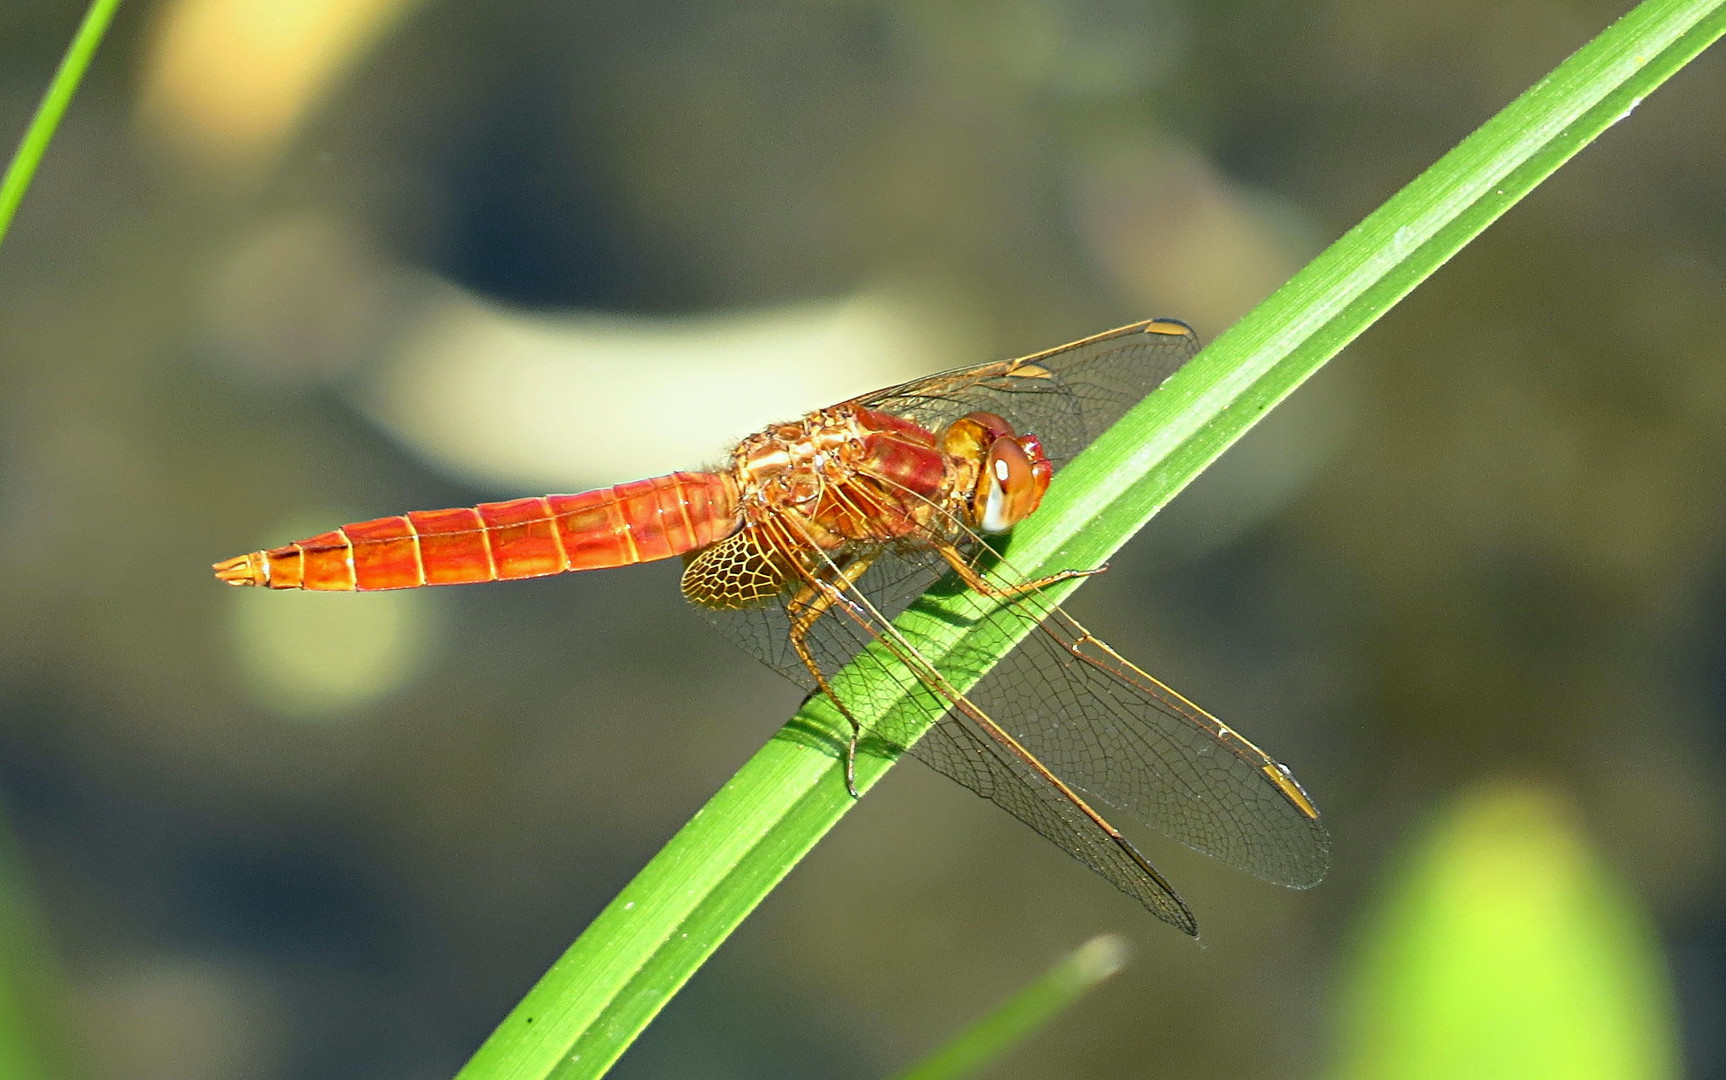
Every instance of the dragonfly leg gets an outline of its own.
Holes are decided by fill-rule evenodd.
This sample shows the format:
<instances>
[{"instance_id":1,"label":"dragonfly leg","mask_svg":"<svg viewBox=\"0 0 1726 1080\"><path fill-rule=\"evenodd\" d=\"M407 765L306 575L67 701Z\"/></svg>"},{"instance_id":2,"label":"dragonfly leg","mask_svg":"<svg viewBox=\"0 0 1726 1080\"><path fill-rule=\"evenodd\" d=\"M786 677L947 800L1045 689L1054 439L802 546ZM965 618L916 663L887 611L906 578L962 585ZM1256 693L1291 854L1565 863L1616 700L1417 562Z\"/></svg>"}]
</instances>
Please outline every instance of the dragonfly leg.
<instances>
[{"instance_id":1,"label":"dragonfly leg","mask_svg":"<svg viewBox=\"0 0 1726 1080\"><path fill-rule=\"evenodd\" d=\"M935 549L972 591L991 599L1010 599L1030 592L1034 592L1063 581L1092 576L1104 572L1108 564L1087 570L1064 570L1052 575L1001 587L991 584L968 560L963 552L952 544L941 544Z\"/></svg>"},{"instance_id":2,"label":"dragonfly leg","mask_svg":"<svg viewBox=\"0 0 1726 1080\"><path fill-rule=\"evenodd\" d=\"M817 619L831 607L832 598L830 593L811 584L798 593L787 606L788 610L795 610L788 636L793 648L818 685L815 693L824 694L849 723L851 730L844 757L844 774L847 790L853 798L861 797L855 786L855 756L862 726L833 690L821 668L807 648L807 636Z\"/></svg>"},{"instance_id":3,"label":"dragonfly leg","mask_svg":"<svg viewBox=\"0 0 1726 1080\"><path fill-rule=\"evenodd\" d=\"M852 730L845 751L844 773L847 790L854 799L860 797L855 781L855 758L861 732L861 725L832 688L820 666L808 648L807 637L819 619L831 609L835 602L844 602L841 587L821 577L812 576L804 587L787 602L786 608L791 620L788 635L794 650L815 681L818 693L824 694L847 720ZM873 556L860 556L834 569L846 586L855 584L873 561Z\"/></svg>"}]
</instances>

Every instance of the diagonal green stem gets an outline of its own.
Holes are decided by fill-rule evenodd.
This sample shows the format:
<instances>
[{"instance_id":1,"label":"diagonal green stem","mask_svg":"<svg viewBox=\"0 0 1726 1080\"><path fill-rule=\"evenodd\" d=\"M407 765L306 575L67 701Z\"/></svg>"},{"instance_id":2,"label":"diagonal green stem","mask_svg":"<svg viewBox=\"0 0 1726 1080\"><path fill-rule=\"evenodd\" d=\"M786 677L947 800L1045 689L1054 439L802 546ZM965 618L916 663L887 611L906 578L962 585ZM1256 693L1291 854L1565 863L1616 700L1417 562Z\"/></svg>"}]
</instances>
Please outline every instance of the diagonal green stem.
<instances>
[{"instance_id":1,"label":"diagonal green stem","mask_svg":"<svg viewBox=\"0 0 1726 1080\"><path fill-rule=\"evenodd\" d=\"M119 0L93 0L86 13L0 183L0 243L4 240L16 211L57 128L119 4Z\"/></svg>"},{"instance_id":2,"label":"diagonal green stem","mask_svg":"<svg viewBox=\"0 0 1726 1080\"><path fill-rule=\"evenodd\" d=\"M1726 0L1646 0L1511 104L1311 263L1064 470L1045 502L1013 539L1013 561L1029 574L1099 563L1120 547L1149 517L1278 402L1496 218L1726 31ZM461 1073L463 1080L557 1077L563 1080L601 1075L734 927L852 805L829 747L841 726L823 701L813 701L730 780L617 897L502 1023ZM963 595L922 601L898 621L905 634L962 690L981 672L953 670L950 657L973 655L980 641L1002 656L1014 640L980 611L975 597ZM892 762L864 754L856 763L859 788L868 788ZM838 678L841 695L858 675L856 665ZM847 700L876 700L880 689Z\"/></svg>"}]
</instances>

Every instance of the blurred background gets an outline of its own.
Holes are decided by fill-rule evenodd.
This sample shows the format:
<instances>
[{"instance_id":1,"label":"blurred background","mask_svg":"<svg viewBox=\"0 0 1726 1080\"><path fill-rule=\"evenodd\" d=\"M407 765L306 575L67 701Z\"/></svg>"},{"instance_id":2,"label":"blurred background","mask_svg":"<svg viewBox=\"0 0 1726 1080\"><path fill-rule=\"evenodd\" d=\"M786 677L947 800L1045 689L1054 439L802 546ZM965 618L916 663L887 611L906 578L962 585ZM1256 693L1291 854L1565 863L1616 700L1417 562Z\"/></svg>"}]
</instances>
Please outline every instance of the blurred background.
<instances>
[{"instance_id":1,"label":"blurred background","mask_svg":"<svg viewBox=\"0 0 1726 1080\"><path fill-rule=\"evenodd\" d=\"M159 0L125 5L0 254L0 801L11 837L0 848L0 1072L126 1080L450 1076L591 917L797 705L799 693L704 627L665 565L504 585L352 597L233 591L209 578L212 560L381 514L589 487L706 463L762 423L931 370L1033 351L1152 314L1185 318L1207 339L1629 5L1583 0L1274 3L1221 0L422 2L407 0ZM1152 838L1144 844L1201 918L1203 946L1184 939L996 809L913 763L895 770L744 925L618 1065L618 1077L879 1077L905 1065L1089 935L1114 929L1133 942L1133 966L998 1067L999 1077L1726 1076L1726 356L1726 56L1715 50L1680 74L1347 350L1182 496L1071 605L1100 635L1291 763L1335 832L1330 878L1305 894L1272 887ZM70 0L0 5L0 134L20 133L83 9Z\"/></svg>"}]
</instances>

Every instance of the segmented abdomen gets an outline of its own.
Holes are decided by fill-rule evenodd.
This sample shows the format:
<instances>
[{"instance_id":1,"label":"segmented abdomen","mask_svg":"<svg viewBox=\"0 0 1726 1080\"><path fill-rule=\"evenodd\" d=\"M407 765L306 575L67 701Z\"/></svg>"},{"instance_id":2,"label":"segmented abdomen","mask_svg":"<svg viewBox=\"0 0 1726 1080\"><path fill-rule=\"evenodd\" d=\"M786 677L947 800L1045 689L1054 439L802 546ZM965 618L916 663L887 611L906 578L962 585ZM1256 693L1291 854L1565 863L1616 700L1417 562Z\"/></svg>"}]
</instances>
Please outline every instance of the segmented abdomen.
<instances>
[{"instance_id":1,"label":"segmented abdomen","mask_svg":"<svg viewBox=\"0 0 1726 1080\"><path fill-rule=\"evenodd\" d=\"M735 482L719 474L682 472L575 495L552 495L445 510L415 512L353 524L279 548L255 552L214 565L217 576L230 584L333 591L375 590L514 579L663 559L712 544L732 532L738 523Z\"/></svg>"}]
</instances>

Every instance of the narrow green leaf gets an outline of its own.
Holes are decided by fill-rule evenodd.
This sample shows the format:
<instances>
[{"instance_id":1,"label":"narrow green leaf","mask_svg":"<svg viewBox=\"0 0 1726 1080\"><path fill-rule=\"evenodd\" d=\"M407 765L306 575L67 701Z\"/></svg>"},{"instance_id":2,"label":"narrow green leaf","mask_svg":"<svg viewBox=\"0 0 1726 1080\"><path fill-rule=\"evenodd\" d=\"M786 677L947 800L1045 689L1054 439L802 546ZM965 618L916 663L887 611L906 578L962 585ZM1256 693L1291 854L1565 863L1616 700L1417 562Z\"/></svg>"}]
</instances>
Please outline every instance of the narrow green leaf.
<instances>
[{"instance_id":1,"label":"narrow green leaf","mask_svg":"<svg viewBox=\"0 0 1726 1080\"><path fill-rule=\"evenodd\" d=\"M86 13L0 183L0 244L4 240L17 208L29 186L40 162L119 4L119 0L93 0Z\"/></svg>"},{"instance_id":2,"label":"narrow green leaf","mask_svg":"<svg viewBox=\"0 0 1726 1080\"><path fill-rule=\"evenodd\" d=\"M1028 574L1095 565L1117 549L1162 505L1321 365L1496 218L1726 30L1722 0L1646 0L1520 97L1329 249L1217 341L1061 473L1044 504L1012 540L1013 561ZM566 1080L601 1075L735 926L852 805L834 758L841 725L825 702L814 699L719 792L617 897L502 1023L462 1072L463 1080L556 1077ZM979 643L1001 656L1015 640L976 597L964 594L919 602L898 621L903 631L962 690L981 672L955 670L949 658L974 654ZM891 763L885 756L862 755L857 763L858 785L866 790ZM836 680L841 695L860 675L855 664ZM912 699L889 706L918 712L927 705ZM849 700L879 700L880 689Z\"/></svg>"},{"instance_id":3,"label":"narrow green leaf","mask_svg":"<svg viewBox=\"0 0 1726 1080\"><path fill-rule=\"evenodd\" d=\"M896 1080L953 1080L974 1074L1040 1028L1059 1013L1075 1003L1090 990L1120 970L1126 962L1126 942L1116 935L1100 935L1084 943L1042 975L931 1055L898 1076Z\"/></svg>"},{"instance_id":4,"label":"narrow green leaf","mask_svg":"<svg viewBox=\"0 0 1726 1080\"><path fill-rule=\"evenodd\" d=\"M21 1078L73 1075L76 1068L65 1044L64 1018L59 1014L66 994L29 896L21 862L5 824L0 821L0 938L7 961L0 965L0 1076ZM118 6L118 0L93 0L0 182L0 243L3 239L56 129Z\"/></svg>"},{"instance_id":5,"label":"narrow green leaf","mask_svg":"<svg viewBox=\"0 0 1726 1080\"><path fill-rule=\"evenodd\" d=\"M1681 1074L1673 1001L1653 927L1630 893L1599 864L1569 807L1553 794L1524 785L1498 785L1467 792L1415 841L1346 976L1339 1080L1432 1080L1464 1076L1481 1080L1669 1080Z\"/></svg>"}]
</instances>

